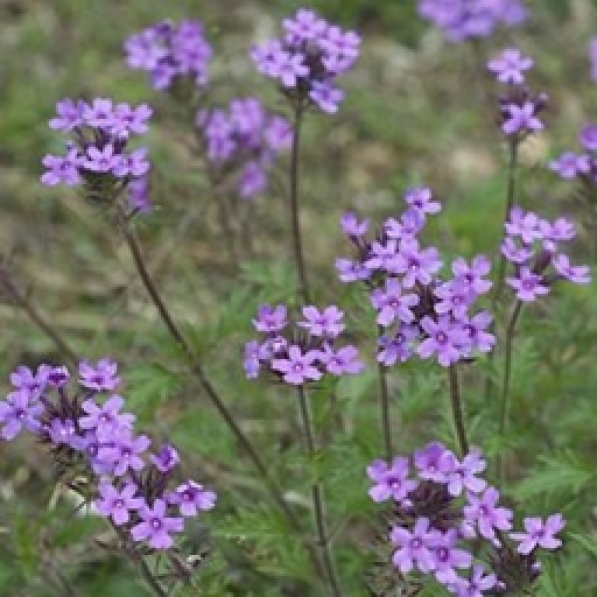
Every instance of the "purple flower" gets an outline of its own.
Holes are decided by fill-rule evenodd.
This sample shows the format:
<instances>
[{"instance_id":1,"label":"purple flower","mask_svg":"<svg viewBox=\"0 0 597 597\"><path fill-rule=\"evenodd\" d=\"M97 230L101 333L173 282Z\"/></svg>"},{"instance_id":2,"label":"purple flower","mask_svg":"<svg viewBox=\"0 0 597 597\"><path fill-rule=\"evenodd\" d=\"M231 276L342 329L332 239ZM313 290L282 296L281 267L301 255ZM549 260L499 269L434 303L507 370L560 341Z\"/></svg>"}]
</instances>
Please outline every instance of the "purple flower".
<instances>
[{"instance_id":1,"label":"purple flower","mask_svg":"<svg viewBox=\"0 0 597 597\"><path fill-rule=\"evenodd\" d=\"M468 493L467 498L468 505L464 507L463 511L467 521L476 525L481 536L495 543L497 542L495 530L504 531L509 531L512 527L511 521L513 514L511 510L497 506L499 498L499 493L494 487L488 487L483 494L479 495Z\"/></svg>"},{"instance_id":2,"label":"purple flower","mask_svg":"<svg viewBox=\"0 0 597 597\"><path fill-rule=\"evenodd\" d=\"M563 254L558 254L552 259L552 263L556 271L564 278L576 284L587 284L591 282L590 269L588 266L574 266L571 264L568 256Z\"/></svg>"},{"instance_id":3,"label":"purple flower","mask_svg":"<svg viewBox=\"0 0 597 597\"><path fill-rule=\"evenodd\" d=\"M266 304L259 307L257 318L253 320L253 324L256 330L260 332L268 333L281 331L283 329L287 326L287 311L285 305L279 305L272 307Z\"/></svg>"},{"instance_id":4,"label":"purple flower","mask_svg":"<svg viewBox=\"0 0 597 597\"><path fill-rule=\"evenodd\" d=\"M579 141L583 147L585 149L589 151L597 151L597 125L593 124L585 124L582 128L579 134Z\"/></svg>"},{"instance_id":5,"label":"purple flower","mask_svg":"<svg viewBox=\"0 0 597 597\"><path fill-rule=\"evenodd\" d=\"M10 383L14 388L28 393L31 399L38 398L46 387L50 380L50 376L54 373L55 368L45 365L40 365L37 369L35 375L30 368L22 365L16 368L10 375Z\"/></svg>"},{"instance_id":6,"label":"purple flower","mask_svg":"<svg viewBox=\"0 0 597 597\"><path fill-rule=\"evenodd\" d=\"M516 237L519 236L525 244L531 244L535 240L539 240L543 238L543 233L541 229L541 220L534 212L524 212L520 207L514 207L510 212L509 219L505 224L505 229L508 235Z\"/></svg>"},{"instance_id":7,"label":"purple flower","mask_svg":"<svg viewBox=\"0 0 597 597\"><path fill-rule=\"evenodd\" d=\"M314 81L311 86L309 96L316 105L320 107L322 111L329 114L333 114L337 112L340 104L344 98L344 93L342 90L335 87L330 82L322 82Z\"/></svg>"},{"instance_id":8,"label":"purple flower","mask_svg":"<svg viewBox=\"0 0 597 597\"><path fill-rule=\"evenodd\" d=\"M501 252L509 261L515 264L522 264L528 262L533 255L533 249L528 245L520 245L511 237L506 237L501 246Z\"/></svg>"},{"instance_id":9,"label":"purple flower","mask_svg":"<svg viewBox=\"0 0 597 597\"><path fill-rule=\"evenodd\" d=\"M95 98L91 105L85 105L83 112L83 117L84 123L88 126L101 129L110 130L114 122L114 110L112 100L104 98Z\"/></svg>"},{"instance_id":10,"label":"purple flower","mask_svg":"<svg viewBox=\"0 0 597 597\"><path fill-rule=\"evenodd\" d=\"M451 314L457 320L462 320L466 315L468 308L475 297L474 293L466 286L457 281L453 280L436 286L433 292L438 301L434 306L435 312L440 316Z\"/></svg>"},{"instance_id":11,"label":"purple flower","mask_svg":"<svg viewBox=\"0 0 597 597\"><path fill-rule=\"evenodd\" d=\"M116 106L113 115L113 121L111 127L111 133L118 137L127 137L129 133L142 134L146 133L148 130L147 122L153 113L153 109L146 104L141 104L132 108L129 104L121 103Z\"/></svg>"},{"instance_id":12,"label":"purple flower","mask_svg":"<svg viewBox=\"0 0 597 597\"><path fill-rule=\"evenodd\" d=\"M121 154L112 167L112 171L115 176L122 177L130 176L135 177L142 177L149 171L150 165L147 159L147 149L142 147L129 154Z\"/></svg>"},{"instance_id":13,"label":"purple flower","mask_svg":"<svg viewBox=\"0 0 597 597\"><path fill-rule=\"evenodd\" d=\"M488 65L488 69L497 75L497 80L504 83L522 84L524 81L524 71L529 70L534 64L532 59L525 56L517 49L504 49L498 58L489 61Z\"/></svg>"},{"instance_id":14,"label":"purple flower","mask_svg":"<svg viewBox=\"0 0 597 597\"><path fill-rule=\"evenodd\" d=\"M417 348L417 353L421 358L426 359L436 354L440 366L448 367L461 359L462 354L460 347L464 339L464 333L461 327L453 324L448 316L440 316L437 321L426 315L419 323L428 336Z\"/></svg>"},{"instance_id":15,"label":"purple flower","mask_svg":"<svg viewBox=\"0 0 597 597\"><path fill-rule=\"evenodd\" d=\"M321 337L335 338L346 328L342 322L345 313L333 305L326 308L322 311L313 306L309 306L303 307L302 312L306 321L300 321L297 325L308 330L312 336Z\"/></svg>"},{"instance_id":16,"label":"purple flower","mask_svg":"<svg viewBox=\"0 0 597 597\"><path fill-rule=\"evenodd\" d=\"M421 214L435 214L441 212L441 205L438 201L433 201L432 191L426 187L418 187L416 188L412 188L407 190L404 196L406 203L408 204L414 209Z\"/></svg>"},{"instance_id":17,"label":"purple flower","mask_svg":"<svg viewBox=\"0 0 597 597\"><path fill-rule=\"evenodd\" d=\"M299 346L293 345L288 348L288 358L282 359L273 359L271 365L273 370L283 374L283 380L287 383L294 385L302 385L309 380L317 380L321 378L322 374L320 370L312 364L319 359L319 353L316 351L308 351L303 355Z\"/></svg>"},{"instance_id":18,"label":"purple flower","mask_svg":"<svg viewBox=\"0 0 597 597\"><path fill-rule=\"evenodd\" d=\"M364 236L367 232L369 225L368 220L359 221L356 215L350 212L343 213L341 220L341 228L344 234L351 237L359 238Z\"/></svg>"},{"instance_id":19,"label":"purple flower","mask_svg":"<svg viewBox=\"0 0 597 597\"><path fill-rule=\"evenodd\" d=\"M112 518L113 523L119 526L128 523L131 517L130 512L141 509L145 504L143 498L134 496L137 494L138 488L132 483L127 483L120 490L110 483L104 482L99 485L99 498L95 500L94 504L97 509L103 516Z\"/></svg>"},{"instance_id":20,"label":"purple flower","mask_svg":"<svg viewBox=\"0 0 597 597\"><path fill-rule=\"evenodd\" d=\"M416 566L421 572L426 573L433 571L435 567L434 549L438 542L438 532L430 528L430 522L428 518L421 517L418 518L412 531L401 527L394 527L391 532L390 537L393 544L398 547L392 557L393 564L404 574L408 573Z\"/></svg>"},{"instance_id":21,"label":"purple flower","mask_svg":"<svg viewBox=\"0 0 597 597\"><path fill-rule=\"evenodd\" d=\"M274 57L274 63L271 68L272 77L278 78L284 87L291 88L295 88L300 77L306 77L309 73L309 68L304 64L305 56L300 53L293 54L284 50L280 50Z\"/></svg>"},{"instance_id":22,"label":"purple flower","mask_svg":"<svg viewBox=\"0 0 597 597\"><path fill-rule=\"evenodd\" d=\"M121 155L115 152L114 146L110 143L101 149L95 146L91 146L87 148L87 155L82 158L82 167L93 172L104 173L115 171L122 159Z\"/></svg>"},{"instance_id":23,"label":"purple flower","mask_svg":"<svg viewBox=\"0 0 597 597\"><path fill-rule=\"evenodd\" d=\"M198 511L204 511L212 509L215 505L216 499L216 494L212 491L206 489L201 485L189 479L188 481L177 487L176 491L169 494L168 499L169 503L179 506L181 515L185 517L197 516Z\"/></svg>"},{"instance_id":24,"label":"purple flower","mask_svg":"<svg viewBox=\"0 0 597 597\"><path fill-rule=\"evenodd\" d=\"M486 462L477 451L473 451L468 454L460 461L451 453L444 454L442 466L446 468L446 480L448 492L455 497L460 495L465 489L472 493L478 493L484 490L487 484L485 480L481 479L475 476L486 469Z\"/></svg>"},{"instance_id":25,"label":"purple flower","mask_svg":"<svg viewBox=\"0 0 597 597\"><path fill-rule=\"evenodd\" d=\"M383 327L387 327L393 324L397 320L409 324L415 320L415 315L411 309L419 304L419 297L415 294L403 294L402 286L399 281L393 278L387 278L384 289L375 289L372 293L370 299L373 306L378 312L377 319L377 323Z\"/></svg>"},{"instance_id":26,"label":"purple flower","mask_svg":"<svg viewBox=\"0 0 597 597\"><path fill-rule=\"evenodd\" d=\"M538 546L550 550L556 549L562 545L561 540L555 537L565 526L565 521L561 514L557 513L548 517L545 522L539 517L524 518L525 533L510 533L510 537L519 543L517 551L523 555L527 555L534 551Z\"/></svg>"},{"instance_id":27,"label":"purple flower","mask_svg":"<svg viewBox=\"0 0 597 597\"><path fill-rule=\"evenodd\" d=\"M73 148L64 157L60 156L46 155L41 162L49 170L41 176L41 182L47 186L54 186L63 183L69 186L75 186L81 183L81 179L78 168L81 163L81 158L77 149Z\"/></svg>"},{"instance_id":28,"label":"purple flower","mask_svg":"<svg viewBox=\"0 0 597 597\"><path fill-rule=\"evenodd\" d=\"M555 171L562 179L571 179L575 178L579 175L589 173L591 168L590 157L584 154L579 155L572 152L566 152L558 158L550 162L549 167L552 171Z\"/></svg>"},{"instance_id":29,"label":"purple flower","mask_svg":"<svg viewBox=\"0 0 597 597\"><path fill-rule=\"evenodd\" d=\"M68 132L82 125L83 123L83 113L86 106L85 102L80 100L76 102L69 98L57 102L56 107L57 117L52 118L49 122L50 129L59 130L63 132Z\"/></svg>"},{"instance_id":30,"label":"purple flower","mask_svg":"<svg viewBox=\"0 0 597 597\"><path fill-rule=\"evenodd\" d=\"M454 460L445 456L454 455L449 451L440 442L432 442L426 446L423 450L416 451L414 455L414 463L420 478L442 484L447 482L447 473L454 471Z\"/></svg>"},{"instance_id":31,"label":"purple flower","mask_svg":"<svg viewBox=\"0 0 597 597\"><path fill-rule=\"evenodd\" d=\"M152 204L149 197L149 187L147 177L141 177L129 182L127 190L128 191L127 198L129 208L135 212L144 214L150 212L153 208Z\"/></svg>"},{"instance_id":32,"label":"purple flower","mask_svg":"<svg viewBox=\"0 0 597 597\"><path fill-rule=\"evenodd\" d=\"M412 356L413 352L412 340L416 339L420 334L418 328L414 325L406 325L402 324L397 332L391 336L384 335L379 338L379 351L377 357L377 361L387 366L391 366L398 362L405 362Z\"/></svg>"},{"instance_id":33,"label":"purple flower","mask_svg":"<svg viewBox=\"0 0 597 597\"><path fill-rule=\"evenodd\" d=\"M384 242L374 241L369 250L369 256L364 264L367 269L372 270L381 270L390 273L397 273L398 243L395 239L390 239Z\"/></svg>"},{"instance_id":34,"label":"purple flower","mask_svg":"<svg viewBox=\"0 0 597 597\"><path fill-rule=\"evenodd\" d=\"M153 85L158 89L167 89L179 77L190 77L198 87L207 84L208 66L212 53L211 47L204 38L202 24L197 21L182 21L179 25L163 21L128 38L125 44L128 65L132 68L148 71Z\"/></svg>"},{"instance_id":35,"label":"purple flower","mask_svg":"<svg viewBox=\"0 0 597 597\"><path fill-rule=\"evenodd\" d=\"M149 438L145 435L133 436L131 428L126 427L119 427L112 430L109 436L110 441L104 445L100 445L98 453L98 460L111 463L113 464L113 475L119 477L124 475L130 470L139 471L143 469L145 464L141 457L147 450L151 442Z\"/></svg>"},{"instance_id":36,"label":"purple flower","mask_svg":"<svg viewBox=\"0 0 597 597\"><path fill-rule=\"evenodd\" d=\"M261 352L261 346L258 341L253 340L245 344L244 359L243 364L246 376L249 379L254 379L258 377L261 366L260 362Z\"/></svg>"},{"instance_id":37,"label":"purple flower","mask_svg":"<svg viewBox=\"0 0 597 597\"><path fill-rule=\"evenodd\" d=\"M170 534L182 532L184 524L183 519L176 517L167 517L167 503L162 499L156 499L151 507L147 505L139 511L141 522L131 528L131 535L135 541L146 541L151 548L158 549L167 549L173 546L174 542Z\"/></svg>"},{"instance_id":38,"label":"purple flower","mask_svg":"<svg viewBox=\"0 0 597 597\"><path fill-rule=\"evenodd\" d=\"M369 489L368 494L374 502L380 502L385 501L391 498L397 502L401 502L408 498L409 493L413 491L417 486L417 482L408 478L410 471L410 466L407 458L399 456L393 459L391 466L381 460L376 460L367 467L367 475L375 484Z\"/></svg>"},{"instance_id":39,"label":"purple flower","mask_svg":"<svg viewBox=\"0 0 597 597\"><path fill-rule=\"evenodd\" d=\"M327 23L314 12L306 9L299 9L293 18L288 18L283 20L283 26L286 32L286 38L289 43L298 43L311 40L318 40L325 32L327 28Z\"/></svg>"},{"instance_id":40,"label":"purple flower","mask_svg":"<svg viewBox=\"0 0 597 597\"><path fill-rule=\"evenodd\" d=\"M264 192L267 187L267 176L262 166L256 162L247 162L242 169L239 175L239 183L238 185L240 197L244 199L250 199Z\"/></svg>"},{"instance_id":41,"label":"purple flower","mask_svg":"<svg viewBox=\"0 0 597 597\"><path fill-rule=\"evenodd\" d=\"M44 425L45 430L47 433L51 442L57 445L65 444L77 450L82 451L85 446L85 442L81 436L79 435L75 421L70 418L63 418L54 417L47 427Z\"/></svg>"},{"instance_id":42,"label":"purple flower","mask_svg":"<svg viewBox=\"0 0 597 597\"><path fill-rule=\"evenodd\" d=\"M389 238L398 239L413 239L422 229L425 222L425 214L413 208L403 213L399 221L393 218L387 219L384 224L384 229L385 233Z\"/></svg>"},{"instance_id":43,"label":"purple flower","mask_svg":"<svg viewBox=\"0 0 597 597\"><path fill-rule=\"evenodd\" d=\"M94 366L83 360L79 365L79 383L85 387L95 391L113 391L120 383L120 379L117 374L117 364L109 359L105 358L98 361L96 365Z\"/></svg>"},{"instance_id":44,"label":"purple flower","mask_svg":"<svg viewBox=\"0 0 597 597\"><path fill-rule=\"evenodd\" d=\"M358 351L354 346L348 345L337 350L325 345L323 350L319 354L319 358L326 368L327 372L338 376L347 375L358 374L364 369L364 365L360 359Z\"/></svg>"},{"instance_id":45,"label":"purple flower","mask_svg":"<svg viewBox=\"0 0 597 597\"><path fill-rule=\"evenodd\" d=\"M365 280L370 277L371 273L367 266L358 261L353 261L342 258L338 258L335 263L335 267L339 274L339 278L342 282L347 283Z\"/></svg>"},{"instance_id":46,"label":"purple flower","mask_svg":"<svg viewBox=\"0 0 597 597\"><path fill-rule=\"evenodd\" d=\"M459 322L463 330L467 335L466 340L463 344L463 350L469 355L475 352L487 353L491 351L496 342L496 337L491 333L484 331L491 326L492 318L488 312L482 311L471 318L465 317Z\"/></svg>"},{"instance_id":47,"label":"purple flower","mask_svg":"<svg viewBox=\"0 0 597 597\"><path fill-rule=\"evenodd\" d=\"M0 422L3 426L0 432L0 437L8 441L13 440L20 432L23 428L33 431L37 431L40 425L39 418L43 412L43 407L39 402L32 400L30 392L24 388L20 390L10 393L4 401L0 401Z\"/></svg>"},{"instance_id":48,"label":"purple flower","mask_svg":"<svg viewBox=\"0 0 597 597\"><path fill-rule=\"evenodd\" d=\"M521 106L512 103L505 106L505 110L507 117L505 121L502 125L502 131L508 135L515 135L521 133L528 133L540 130L544 128L543 124L536 116L536 104L530 101L527 101Z\"/></svg>"},{"instance_id":49,"label":"purple flower","mask_svg":"<svg viewBox=\"0 0 597 597\"><path fill-rule=\"evenodd\" d=\"M180 458L177 450L171 444L167 444L162 446L157 454L150 456L150 460L159 471L165 474L173 470L177 466L180 461Z\"/></svg>"},{"instance_id":50,"label":"purple flower","mask_svg":"<svg viewBox=\"0 0 597 597\"><path fill-rule=\"evenodd\" d=\"M415 286L417 282L423 285L427 285L431 283L433 276L442 268L442 263L437 250L433 246L425 249L420 249L417 239L403 239L400 244L400 249L392 266L396 273L403 274L402 284L406 288L411 288Z\"/></svg>"},{"instance_id":51,"label":"purple flower","mask_svg":"<svg viewBox=\"0 0 597 597\"><path fill-rule=\"evenodd\" d=\"M470 579L466 579L460 578L456 579L452 586L451 591L456 593L457 597L483 597L483 594L495 587L498 581L496 575L491 573L486 575L483 566L479 565L475 565L472 572Z\"/></svg>"},{"instance_id":52,"label":"purple flower","mask_svg":"<svg viewBox=\"0 0 597 597\"><path fill-rule=\"evenodd\" d=\"M517 276L507 278L507 282L516 292L516 296L520 301L527 302L533 302L540 296L548 294L549 290L544 284L541 276L532 272L528 267L522 266L519 270Z\"/></svg>"},{"instance_id":53,"label":"purple flower","mask_svg":"<svg viewBox=\"0 0 597 597\"><path fill-rule=\"evenodd\" d=\"M472 261L470 265L462 258L458 258L452 262L452 271L457 281L465 287L469 289L477 295L484 294L489 291L492 285L491 281L484 279L484 276L489 274L491 267L490 261L483 255L478 255Z\"/></svg>"},{"instance_id":54,"label":"purple flower","mask_svg":"<svg viewBox=\"0 0 597 597\"><path fill-rule=\"evenodd\" d=\"M79 424L82 429L91 429L101 431L103 430L108 431L115 427L127 427L132 428L135 419L134 415L127 413L119 413L125 401L121 396L113 395L102 405L99 405L92 399L85 400L80 407L87 414L79 419Z\"/></svg>"},{"instance_id":55,"label":"purple flower","mask_svg":"<svg viewBox=\"0 0 597 597\"><path fill-rule=\"evenodd\" d=\"M443 533L437 531L437 538L433 548L435 576L439 583L446 584L453 582L457 577L454 568L469 568L472 563L472 555L468 552L456 547L458 536L456 529L451 529Z\"/></svg>"}]
</instances>

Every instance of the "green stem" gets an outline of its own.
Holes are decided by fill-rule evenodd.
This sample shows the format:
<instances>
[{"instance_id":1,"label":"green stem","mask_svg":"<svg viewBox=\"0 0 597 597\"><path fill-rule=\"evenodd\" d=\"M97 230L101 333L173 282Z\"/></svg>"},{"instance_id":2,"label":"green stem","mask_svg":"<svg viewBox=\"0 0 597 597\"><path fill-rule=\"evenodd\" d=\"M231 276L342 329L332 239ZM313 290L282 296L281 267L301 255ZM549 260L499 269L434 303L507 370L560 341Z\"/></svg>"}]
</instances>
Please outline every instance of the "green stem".
<instances>
[{"instance_id":1,"label":"green stem","mask_svg":"<svg viewBox=\"0 0 597 597\"><path fill-rule=\"evenodd\" d=\"M120 227L129 248L138 273L162 320L170 334L180 347L186 358L190 369L214 407L229 428L252 463L267 487L271 497L284 514L293 530L298 534L302 533L301 523L284 498L280 489L277 484L272 478L266 465L251 442L236 421L232 413L227 406L204 372L202 364L181 333L169 312L146 267L141 250L135 236L129 227L127 221L120 218ZM316 552L307 544L312 561L322 575L323 571L318 567L319 559Z\"/></svg>"},{"instance_id":2,"label":"green stem","mask_svg":"<svg viewBox=\"0 0 597 597\"><path fill-rule=\"evenodd\" d=\"M469 453L469 446L466 434L460 391L456 365L451 365L448 369L449 384L452 415L453 419L460 451L463 457Z\"/></svg>"},{"instance_id":3,"label":"green stem","mask_svg":"<svg viewBox=\"0 0 597 597\"><path fill-rule=\"evenodd\" d=\"M505 339L505 359L503 372L500 402L499 433L500 438L502 439L506 431L508 419L511 376L511 372L513 349L513 343L515 334L515 330L523 305L523 301L517 301L507 327ZM497 462L497 471L498 479L501 479L502 471L502 462L500 457Z\"/></svg>"},{"instance_id":4,"label":"green stem","mask_svg":"<svg viewBox=\"0 0 597 597\"><path fill-rule=\"evenodd\" d=\"M168 597L168 593L164 589L152 573L146 563L142 555L136 550L135 546L129 546L129 542L125 532L121 528L114 524L109 520L112 527L118 535L121 542L126 553L131 555L135 563L138 567L145 581L155 594L158 597Z\"/></svg>"},{"instance_id":5,"label":"green stem","mask_svg":"<svg viewBox=\"0 0 597 597\"><path fill-rule=\"evenodd\" d=\"M71 364L76 365L80 359L56 330L42 317L22 292L17 288L8 271L2 268L0 271L0 283L16 305L22 309L33 323L52 340L59 351Z\"/></svg>"},{"instance_id":6,"label":"green stem","mask_svg":"<svg viewBox=\"0 0 597 597\"><path fill-rule=\"evenodd\" d=\"M387 381L387 371L385 365L378 362L379 396L380 405L381 423L384 446L386 458L389 462L393 455L392 438L390 416L390 405ZM378 339L383 333L383 328L378 327Z\"/></svg>"},{"instance_id":7,"label":"green stem","mask_svg":"<svg viewBox=\"0 0 597 597\"><path fill-rule=\"evenodd\" d=\"M317 479L312 485L311 489L318 543L322 555L323 565L325 569L329 585L334 597L342 597L343 595L334 568L326 524L324 510L324 502L323 489L321 484ZM308 400L304 386L299 386L298 391L299 403L307 450L311 463L315 459L317 451L315 440L311 424L311 418Z\"/></svg>"},{"instance_id":8,"label":"green stem","mask_svg":"<svg viewBox=\"0 0 597 597\"><path fill-rule=\"evenodd\" d=\"M293 130L293 134L291 152L290 175L290 203L293 250L295 263L299 280L300 295L304 304L309 304L309 290L303 253L300 223L299 194L299 167L300 139L303 111L302 107L297 105L294 109Z\"/></svg>"}]
</instances>

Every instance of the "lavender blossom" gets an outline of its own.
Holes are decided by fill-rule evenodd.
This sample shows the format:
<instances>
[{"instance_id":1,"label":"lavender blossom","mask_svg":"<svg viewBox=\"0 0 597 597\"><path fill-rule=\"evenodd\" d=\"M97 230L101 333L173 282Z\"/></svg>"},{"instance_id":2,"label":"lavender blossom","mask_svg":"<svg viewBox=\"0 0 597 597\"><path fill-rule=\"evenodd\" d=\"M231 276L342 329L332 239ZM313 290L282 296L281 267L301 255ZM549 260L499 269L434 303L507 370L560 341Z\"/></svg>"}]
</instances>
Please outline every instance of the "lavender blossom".
<instances>
[{"instance_id":1,"label":"lavender blossom","mask_svg":"<svg viewBox=\"0 0 597 597\"><path fill-rule=\"evenodd\" d=\"M140 522L131 528L131 535L136 542L145 541L151 547L158 550L167 549L173 546L174 541L171 535L182 531L184 526L183 518L167 516L167 503L162 499L156 499L152 506L145 505L139 512Z\"/></svg>"}]
</instances>

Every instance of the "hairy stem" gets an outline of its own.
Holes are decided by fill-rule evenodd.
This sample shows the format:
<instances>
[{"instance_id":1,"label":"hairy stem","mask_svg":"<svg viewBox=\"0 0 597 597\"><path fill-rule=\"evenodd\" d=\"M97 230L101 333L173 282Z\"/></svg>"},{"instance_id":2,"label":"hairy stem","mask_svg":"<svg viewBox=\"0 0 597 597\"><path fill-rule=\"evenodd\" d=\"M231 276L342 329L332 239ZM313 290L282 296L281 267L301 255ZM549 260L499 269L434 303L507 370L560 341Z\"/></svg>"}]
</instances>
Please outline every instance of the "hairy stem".
<instances>
[{"instance_id":1,"label":"hairy stem","mask_svg":"<svg viewBox=\"0 0 597 597\"><path fill-rule=\"evenodd\" d=\"M299 196L299 161L301 128L302 124L303 110L301 106L296 106L294 110L292 146L291 151L290 178L290 201L292 232L293 249L295 264L299 280L300 295L304 304L309 304L309 290L303 254L300 221Z\"/></svg>"},{"instance_id":2,"label":"hairy stem","mask_svg":"<svg viewBox=\"0 0 597 597\"><path fill-rule=\"evenodd\" d=\"M488 331L491 333L495 333L495 315L504 288L507 260L501 250L501 244L505 236L505 225L509 218L511 209L514 205L516 196L516 172L518 157L518 139L511 139L509 143L508 177L506 199L506 204L502 227L502 232L499 250L499 255L498 270L496 284L493 290L491 300L491 312L493 320ZM487 404L491 401L495 384L488 373L485 382L484 395L484 399ZM488 355L488 359L490 367L493 365L495 357L495 350L491 350Z\"/></svg>"},{"instance_id":3,"label":"hairy stem","mask_svg":"<svg viewBox=\"0 0 597 597\"><path fill-rule=\"evenodd\" d=\"M138 552L134 546L128 548L128 538L123 529L112 523L110 519L109 520L112 527L117 534L127 554L130 554L141 573L145 581L157 597L168 597L168 592L163 588L149 568L142 555Z\"/></svg>"},{"instance_id":4,"label":"hairy stem","mask_svg":"<svg viewBox=\"0 0 597 597\"><path fill-rule=\"evenodd\" d=\"M127 222L121 219L121 229L131 253L140 277L160 316L170 334L180 347L186 358L191 371L217 411L235 437L266 485L271 497L286 517L292 529L300 535L302 532L301 523L284 498L280 489L277 484L272 478L267 467L251 442L236 421L232 413L227 406L204 372L203 367L197 356L187 342L175 323L160 295L147 269L138 243ZM319 566L319 559L316 552L307 545L314 565Z\"/></svg>"},{"instance_id":5,"label":"hairy stem","mask_svg":"<svg viewBox=\"0 0 597 597\"><path fill-rule=\"evenodd\" d=\"M459 383L458 378L456 365L451 365L448 369L449 384L452 415L461 456L465 456L469 451L469 446L466 434Z\"/></svg>"},{"instance_id":6,"label":"hairy stem","mask_svg":"<svg viewBox=\"0 0 597 597\"><path fill-rule=\"evenodd\" d=\"M325 520L323 488L319 481L315 481L311 488L317 536L317 542L320 549L328 583L334 597L342 597L343 594L337 578L333 563L330 544ZM299 403L307 450L309 456L312 462L316 456L316 445L311 423L311 418L308 400L304 386L299 386L298 391Z\"/></svg>"},{"instance_id":7,"label":"hairy stem","mask_svg":"<svg viewBox=\"0 0 597 597\"><path fill-rule=\"evenodd\" d=\"M499 434L502 439L506 431L509 411L509 394L511 378L511 372L513 349L514 339L516 326L522 309L523 301L517 301L507 327L505 339L505 356L500 401ZM501 480L502 468L502 460L498 459L497 463L498 477Z\"/></svg>"},{"instance_id":8,"label":"hairy stem","mask_svg":"<svg viewBox=\"0 0 597 597\"><path fill-rule=\"evenodd\" d=\"M378 362L379 396L382 432L384 445L385 454L388 461L392 458L393 453L390 417L390 405L387 381L387 372L386 367L382 363ZM378 327L378 338L383 334L383 328Z\"/></svg>"},{"instance_id":9,"label":"hairy stem","mask_svg":"<svg viewBox=\"0 0 597 597\"><path fill-rule=\"evenodd\" d=\"M53 341L58 350L71 364L76 365L80 360L78 357L52 325L43 318L23 293L17 288L8 271L2 268L0 271L0 283L15 304L23 310L34 324Z\"/></svg>"}]
</instances>

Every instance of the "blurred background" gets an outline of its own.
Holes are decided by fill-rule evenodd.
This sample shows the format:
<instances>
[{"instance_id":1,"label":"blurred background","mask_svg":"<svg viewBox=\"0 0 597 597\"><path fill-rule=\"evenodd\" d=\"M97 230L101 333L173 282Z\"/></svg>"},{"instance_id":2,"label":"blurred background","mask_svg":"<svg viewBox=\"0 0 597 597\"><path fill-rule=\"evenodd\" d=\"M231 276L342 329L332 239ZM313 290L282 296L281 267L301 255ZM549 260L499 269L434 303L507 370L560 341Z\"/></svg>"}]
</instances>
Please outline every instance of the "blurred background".
<instances>
[{"instance_id":1,"label":"blurred background","mask_svg":"<svg viewBox=\"0 0 597 597\"><path fill-rule=\"evenodd\" d=\"M123 44L128 36L163 19L199 19L214 50L208 100L225 104L235 96L255 96L280 114L285 109L271 82L257 74L247 53L252 44L279 35L279 20L301 6L317 9L329 20L363 34L362 53L356 66L341 82L347 97L337 116L311 115L305 127L302 161L303 224L308 266L320 302L342 301L348 291L337 282L333 259L349 252L337 226L343 211L354 210L376 223L402 209L402 191L409 185L425 183L445 205L445 213L433 222L429 237L448 257L494 251L500 237L506 182L506 154L497 123L497 86L485 69L486 61L504 47L516 46L536 61L529 79L534 90L548 93L547 129L524 144L521 155L521 203L549 218L566 212L582 223L574 255L578 263L596 262L595 210L579 199L572 184L559 180L545 165L564 150L577 148L577 131L583 123L597 120L596 83L590 79L589 41L597 32L597 5L589 0L528 1L530 17L523 27L498 29L490 38L455 44L419 17L415 1L322 0L315 2L160 1L0 0L0 265L4 278L78 353L92 360L109 354L120 362L130 407L157 435L173 432L194 468L201 468L207 482L231 485L231 497L222 499L225 520L227 500L256 490L250 474L234 461L236 446L226 433L214 434L219 422L175 364L174 351L136 276L125 246L99 210L67 187L44 188L39 182L43 155L62 152L63 138L46 126L59 99L106 97L133 103L148 102L155 110L148 142L153 163L152 190L153 213L139 218L137 228L149 265L171 307L203 352L208 369L259 445L286 434L285 406L262 387L247 384L242 369L242 344L250 334L250 319L259 300L287 300L294 290L285 196L287 160L280 161L267 194L237 208L246 216L249 243L236 243L222 227L218 208L192 146L194 122L124 62ZM55 495L51 464L33 442L24 439L0 446L0 596L68 595L71 582L85 596L145 594L128 569L94 542L102 526L87 518L70 516L74 504ZM594 401L597 379L594 357L597 322L594 289L569 286L524 324L536 340L520 348L530 353L517 379L521 393L519 431L532 426L531 440L549 435L550 448L573 451L580 459L594 453ZM16 304L6 285L0 293L0 374L4 380L16 365L62 361L55 345ZM241 550L227 549L226 574L237 579L213 595L259 594L267 583L256 574L247 576ZM577 521L592 528L594 500L581 498L591 486L588 480L572 497L558 494L552 500L577 504ZM422 430L433 417L433 399L428 396L403 414ZM352 409L376 384L367 377L349 390ZM375 420L375 412L350 415ZM181 407L195 398L201 407ZM525 499L537 498L530 488Z\"/></svg>"}]
</instances>

